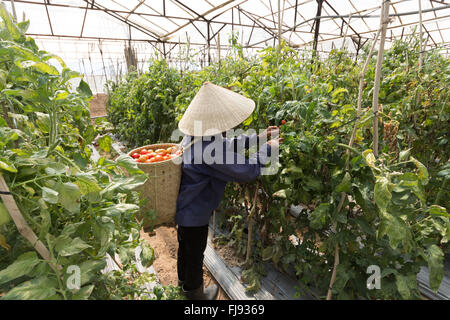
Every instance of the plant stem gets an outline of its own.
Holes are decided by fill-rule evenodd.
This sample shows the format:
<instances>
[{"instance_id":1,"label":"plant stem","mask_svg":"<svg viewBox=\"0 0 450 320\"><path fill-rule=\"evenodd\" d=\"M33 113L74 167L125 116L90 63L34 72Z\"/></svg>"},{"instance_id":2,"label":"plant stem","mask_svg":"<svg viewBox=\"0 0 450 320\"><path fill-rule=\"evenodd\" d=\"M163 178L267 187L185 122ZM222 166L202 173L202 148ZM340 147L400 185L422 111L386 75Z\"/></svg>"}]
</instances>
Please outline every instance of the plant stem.
<instances>
[{"instance_id":1,"label":"plant stem","mask_svg":"<svg viewBox=\"0 0 450 320\"><path fill-rule=\"evenodd\" d=\"M14 188L39 180L47 178L56 177L61 176L57 174L52 174L54 175L48 175L39 177L16 184L13 184L12 188Z\"/></svg>"}]
</instances>

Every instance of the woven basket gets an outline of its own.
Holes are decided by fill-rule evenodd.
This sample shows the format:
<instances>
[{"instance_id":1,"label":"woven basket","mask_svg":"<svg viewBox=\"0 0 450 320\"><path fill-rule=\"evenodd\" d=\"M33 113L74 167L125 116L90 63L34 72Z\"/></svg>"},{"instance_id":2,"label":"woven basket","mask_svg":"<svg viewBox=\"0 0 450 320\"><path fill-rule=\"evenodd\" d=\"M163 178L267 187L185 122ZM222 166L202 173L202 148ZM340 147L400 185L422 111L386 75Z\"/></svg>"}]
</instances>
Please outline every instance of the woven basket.
<instances>
[{"instance_id":1,"label":"woven basket","mask_svg":"<svg viewBox=\"0 0 450 320\"><path fill-rule=\"evenodd\" d=\"M176 158L154 163L138 163L138 167L148 175L149 179L138 190L142 191L141 196L147 200L145 205L138 215L138 219L143 220L143 224L144 228L154 227L162 225L175 225L176 204L180 186L182 169L181 166L181 161L173 161L174 159L181 160ZM144 146L132 150L127 154L139 153L143 149L165 149L169 147L175 147L179 149L180 145L167 143L168 144L156 144ZM144 212L150 210L155 210L157 214L156 221L151 221L144 218Z\"/></svg>"}]
</instances>

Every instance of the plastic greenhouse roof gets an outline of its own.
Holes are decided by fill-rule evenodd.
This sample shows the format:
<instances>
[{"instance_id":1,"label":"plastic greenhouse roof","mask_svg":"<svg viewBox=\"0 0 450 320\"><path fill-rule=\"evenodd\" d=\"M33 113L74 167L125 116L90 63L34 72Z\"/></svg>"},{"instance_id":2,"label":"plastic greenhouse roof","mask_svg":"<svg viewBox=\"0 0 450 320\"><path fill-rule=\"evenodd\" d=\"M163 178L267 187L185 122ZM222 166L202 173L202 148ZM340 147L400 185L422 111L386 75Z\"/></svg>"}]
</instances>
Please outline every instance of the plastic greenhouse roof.
<instances>
[{"instance_id":1,"label":"plastic greenhouse roof","mask_svg":"<svg viewBox=\"0 0 450 320\"><path fill-rule=\"evenodd\" d=\"M31 22L27 33L35 38L42 48L60 55L73 68L89 74L117 75L124 58L124 48L130 44L135 48L139 62L143 64L156 52L173 61L184 53L188 42L190 50L197 49L196 59L204 63L217 58L219 54L225 55L229 46L229 38L232 32L238 34L238 42L249 52L277 44L279 30L282 38L293 47L299 50L310 48L318 24L317 50L325 53L334 48L340 48L344 45L350 51L356 53L360 47L373 38L380 25L381 0L190 0L3 0L10 12L14 3L17 19L21 21L24 15ZM391 17L386 38L388 48L392 40L404 37L412 33L419 33L420 8L422 12L422 27L426 50L436 47L448 55L450 48L450 1L430 0L392 0L389 13Z\"/></svg>"}]
</instances>

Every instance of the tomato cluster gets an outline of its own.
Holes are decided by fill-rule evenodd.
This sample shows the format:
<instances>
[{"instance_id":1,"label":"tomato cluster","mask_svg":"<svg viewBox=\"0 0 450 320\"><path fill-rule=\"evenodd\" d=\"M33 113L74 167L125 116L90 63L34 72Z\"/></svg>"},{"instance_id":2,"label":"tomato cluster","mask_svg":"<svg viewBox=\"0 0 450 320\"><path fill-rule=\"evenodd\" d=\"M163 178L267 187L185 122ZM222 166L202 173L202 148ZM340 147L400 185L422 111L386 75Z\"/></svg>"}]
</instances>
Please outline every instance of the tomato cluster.
<instances>
[{"instance_id":1,"label":"tomato cluster","mask_svg":"<svg viewBox=\"0 0 450 320\"><path fill-rule=\"evenodd\" d=\"M157 150L143 148L138 152L131 154L131 157L135 159L136 162L143 163L152 163L159 162L171 159L176 157L180 155L181 151L174 147L170 147L166 149L160 148L162 149L155 149Z\"/></svg>"}]
</instances>

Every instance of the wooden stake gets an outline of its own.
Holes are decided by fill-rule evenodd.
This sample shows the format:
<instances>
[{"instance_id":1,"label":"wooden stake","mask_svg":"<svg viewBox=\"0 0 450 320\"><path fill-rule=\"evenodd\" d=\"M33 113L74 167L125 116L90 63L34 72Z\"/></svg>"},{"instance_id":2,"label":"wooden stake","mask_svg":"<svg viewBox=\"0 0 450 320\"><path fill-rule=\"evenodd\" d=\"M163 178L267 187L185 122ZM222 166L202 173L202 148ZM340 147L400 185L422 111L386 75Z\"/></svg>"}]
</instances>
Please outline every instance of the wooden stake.
<instances>
[{"instance_id":1,"label":"wooden stake","mask_svg":"<svg viewBox=\"0 0 450 320\"><path fill-rule=\"evenodd\" d=\"M217 42L218 58L219 67L220 69L221 56L221 52L220 37L220 32L218 32L217 37Z\"/></svg>"},{"instance_id":2,"label":"wooden stake","mask_svg":"<svg viewBox=\"0 0 450 320\"><path fill-rule=\"evenodd\" d=\"M43 243L39 239L30 227L24 218L17 205L12 195L13 194L8 194L10 192L9 188L4 179L3 175L0 175L0 190L6 194L0 194L0 196L20 234L30 242L33 247L50 266L54 270L59 274L56 268L51 262L51 255L49 251Z\"/></svg>"},{"instance_id":3,"label":"wooden stake","mask_svg":"<svg viewBox=\"0 0 450 320\"><path fill-rule=\"evenodd\" d=\"M16 11L15 4L14 0L11 0L11 5L13 16L13 21L16 22L17 22L17 16Z\"/></svg>"},{"instance_id":4,"label":"wooden stake","mask_svg":"<svg viewBox=\"0 0 450 320\"><path fill-rule=\"evenodd\" d=\"M421 72L423 61L423 55L424 51L423 42L423 30L422 15L422 11L421 0L418 0L419 6L419 25L420 43L419 62L418 75L419 77ZM416 94L416 106L418 106L420 102L420 95L418 91ZM413 116L414 122L414 127L416 126L417 118L417 114L415 111Z\"/></svg>"},{"instance_id":5,"label":"wooden stake","mask_svg":"<svg viewBox=\"0 0 450 320\"><path fill-rule=\"evenodd\" d=\"M278 32L279 48L279 52L281 49L281 0L278 0Z\"/></svg>"},{"instance_id":6,"label":"wooden stake","mask_svg":"<svg viewBox=\"0 0 450 320\"><path fill-rule=\"evenodd\" d=\"M421 69L423 62L423 53L424 49L422 45L423 45L423 30L422 15L422 11L421 0L418 0L419 8L419 24L420 42L419 63L419 73Z\"/></svg>"},{"instance_id":7,"label":"wooden stake","mask_svg":"<svg viewBox=\"0 0 450 320\"><path fill-rule=\"evenodd\" d=\"M347 24L346 30L344 35L342 44L341 49L341 51L343 51L345 47L345 43L349 27L350 21L351 23L352 14L350 14L348 23Z\"/></svg>"},{"instance_id":8,"label":"wooden stake","mask_svg":"<svg viewBox=\"0 0 450 320\"><path fill-rule=\"evenodd\" d=\"M389 16L390 0L383 0L382 7L382 12L380 22L381 35L378 53L376 69L375 77L374 82L374 90L373 95L372 108L374 116L373 123L373 152L376 158L378 155L378 144L379 140L378 133L378 97L380 84L381 72L384 51L384 47L386 35L387 25L389 22Z\"/></svg>"},{"instance_id":9,"label":"wooden stake","mask_svg":"<svg viewBox=\"0 0 450 320\"><path fill-rule=\"evenodd\" d=\"M376 34L365 63L361 72L360 71L359 91L357 105L357 118L355 122L349 144L348 144L351 148L356 137L356 133L362 109L362 96L364 84L364 76L367 71L370 60L375 46L380 33L381 29L379 29ZM337 268L339 264L339 250L340 252L339 244L336 244L335 248L334 263L332 274L327 295L327 300L331 300L332 296L332 289L336 278ZM338 214L342 209L343 205L345 201L346 193L342 192L339 204L337 210ZM346 166L346 170L349 170L350 151L348 148L346 151L347 155ZM332 226L333 232L337 233L336 232L337 224L336 223Z\"/></svg>"},{"instance_id":10,"label":"wooden stake","mask_svg":"<svg viewBox=\"0 0 450 320\"><path fill-rule=\"evenodd\" d=\"M257 202L257 198L259 187L259 183L257 183L255 189L255 193L253 201L253 205L248 217L248 241L247 245L246 262L249 262L250 257L251 253L251 244L254 220L253 219L254 213L256 212Z\"/></svg>"}]
</instances>

